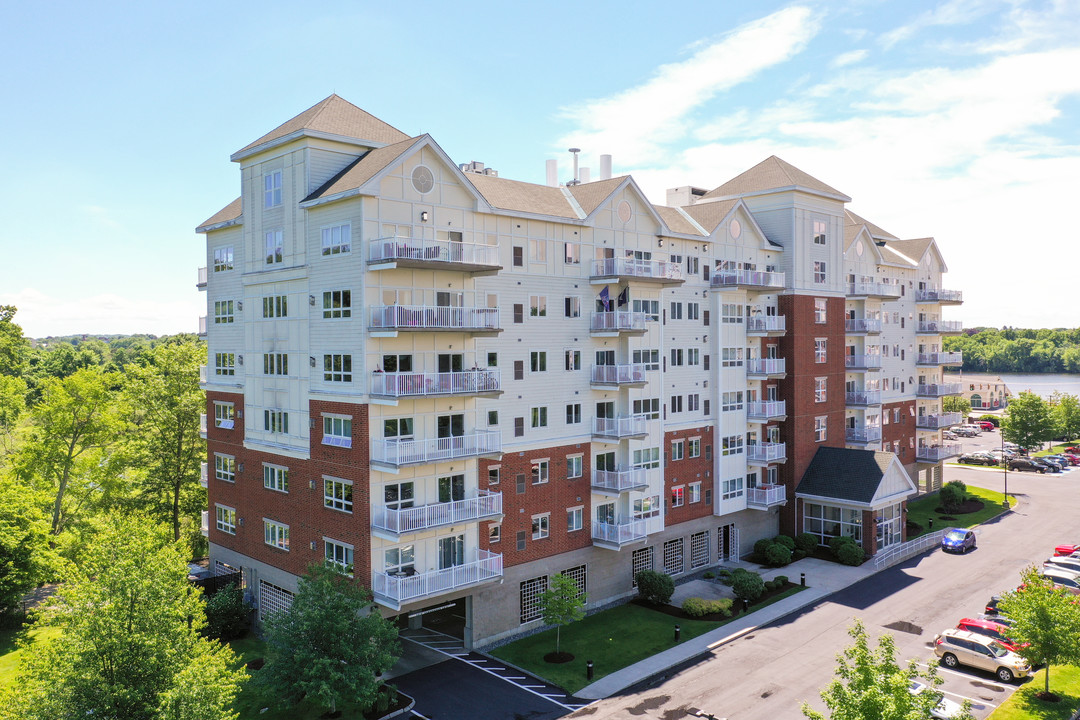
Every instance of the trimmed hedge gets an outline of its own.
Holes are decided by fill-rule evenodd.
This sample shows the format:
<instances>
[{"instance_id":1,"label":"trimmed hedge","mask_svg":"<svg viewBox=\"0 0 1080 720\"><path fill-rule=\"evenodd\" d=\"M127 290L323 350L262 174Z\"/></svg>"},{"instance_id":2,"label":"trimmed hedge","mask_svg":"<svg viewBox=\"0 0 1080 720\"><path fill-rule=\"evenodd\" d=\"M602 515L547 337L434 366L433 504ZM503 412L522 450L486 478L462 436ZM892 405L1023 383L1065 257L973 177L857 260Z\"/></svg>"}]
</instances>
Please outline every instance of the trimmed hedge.
<instances>
[{"instance_id":1,"label":"trimmed hedge","mask_svg":"<svg viewBox=\"0 0 1080 720\"><path fill-rule=\"evenodd\" d=\"M864 552L862 548L854 543L851 544L845 544L840 546L837 552L837 559L843 564L851 566L858 566L864 561Z\"/></svg>"},{"instance_id":2,"label":"trimmed hedge","mask_svg":"<svg viewBox=\"0 0 1080 720\"><path fill-rule=\"evenodd\" d=\"M767 565L771 567L779 567L784 566L790 563L792 559L792 551L784 545L779 543L773 543L767 549L764 556Z\"/></svg>"},{"instance_id":3,"label":"trimmed hedge","mask_svg":"<svg viewBox=\"0 0 1080 720\"><path fill-rule=\"evenodd\" d=\"M773 540L768 538L763 538L755 542L754 547L754 552L759 558L764 558L768 550L773 544Z\"/></svg>"},{"instance_id":4,"label":"trimmed hedge","mask_svg":"<svg viewBox=\"0 0 1080 720\"><path fill-rule=\"evenodd\" d=\"M741 573L737 573L734 578L732 587L735 594L739 598L753 602L760 598L765 589L764 581L759 574L746 571Z\"/></svg>"},{"instance_id":5,"label":"trimmed hedge","mask_svg":"<svg viewBox=\"0 0 1080 720\"><path fill-rule=\"evenodd\" d=\"M793 551L796 547L795 539L789 536L783 535L779 535L774 538L774 543L786 547L789 551Z\"/></svg>"},{"instance_id":6,"label":"trimmed hedge","mask_svg":"<svg viewBox=\"0 0 1080 720\"><path fill-rule=\"evenodd\" d=\"M794 539L796 549L800 550L807 554L813 553L819 545L818 536L808 533L799 533Z\"/></svg>"},{"instance_id":7,"label":"trimmed hedge","mask_svg":"<svg viewBox=\"0 0 1080 720\"><path fill-rule=\"evenodd\" d=\"M668 574L652 570L642 570L635 577L640 597L647 602L656 605L663 605L668 604L675 590L674 580Z\"/></svg>"},{"instance_id":8,"label":"trimmed hedge","mask_svg":"<svg viewBox=\"0 0 1080 720\"><path fill-rule=\"evenodd\" d=\"M684 601L682 609L686 614L692 617L698 618L713 614L719 614L725 617L730 617L733 600L730 598L724 598L713 600L707 600L695 597L691 597Z\"/></svg>"}]
</instances>

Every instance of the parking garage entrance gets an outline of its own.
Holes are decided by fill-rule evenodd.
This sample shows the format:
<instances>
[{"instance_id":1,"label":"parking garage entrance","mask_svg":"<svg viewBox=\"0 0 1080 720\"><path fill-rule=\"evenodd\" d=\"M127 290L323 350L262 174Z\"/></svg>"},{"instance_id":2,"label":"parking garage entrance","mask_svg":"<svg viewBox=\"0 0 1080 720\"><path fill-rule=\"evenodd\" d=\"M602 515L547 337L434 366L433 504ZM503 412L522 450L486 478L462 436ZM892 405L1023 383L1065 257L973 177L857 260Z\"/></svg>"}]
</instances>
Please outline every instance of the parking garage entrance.
<instances>
[{"instance_id":1,"label":"parking garage entrance","mask_svg":"<svg viewBox=\"0 0 1080 720\"><path fill-rule=\"evenodd\" d=\"M413 629L426 628L456 638L463 640L465 631L467 616L467 598L459 598L455 600L447 600L422 608L402 613L396 617L399 629Z\"/></svg>"}]
</instances>

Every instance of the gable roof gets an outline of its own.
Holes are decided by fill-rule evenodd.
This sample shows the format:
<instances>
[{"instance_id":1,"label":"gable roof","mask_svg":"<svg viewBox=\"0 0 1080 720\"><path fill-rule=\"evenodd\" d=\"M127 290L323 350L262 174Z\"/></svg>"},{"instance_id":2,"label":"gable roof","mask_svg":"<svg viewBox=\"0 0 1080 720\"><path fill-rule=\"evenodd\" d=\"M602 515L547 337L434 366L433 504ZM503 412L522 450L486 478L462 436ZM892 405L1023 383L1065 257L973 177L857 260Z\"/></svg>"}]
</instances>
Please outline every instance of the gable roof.
<instances>
[{"instance_id":1,"label":"gable roof","mask_svg":"<svg viewBox=\"0 0 1080 720\"><path fill-rule=\"evenodd\" d=\"M872 503L886 474L897 459L893 453L869 450L843 448L819 447L796 489L796 495L807 495L852 503L867 504Z\"/></svg>"},{"instance_id":2,"label":"gable roof","mask_svg":"<svg viewBox=\"0 0 1080 720\"><path fill-rule=\"evenodd\" d=\"M654 210L672 233L702 236L706 236L710 233L703 228L684 212L685 209L676 208L665 206L653 205Z\"/></svg>"},{"instance_id":3,"label":"gable roof","mask_svg":"<svg viewBox=\"0 0 1080 720\"><path fill-rule=\"evenodd\" d=\"M310 132L369 141L379 145L391 144L406 139L407 135L333 93L325 99L279 126L233 154L232 160L236 161L256 148Z\"/></svg>"},{"instance_id":4,"label":"gable roof","mask_svg":"<svg viewBox=\"0 0 1080 720\"><path fill-rule=\"evenodd\" d=\"M420 136L368 151L363 155L352 162L305 198L302 202L334 196L353 190L357 190L377 174L391 164L419 141L428 136Z\"/></svg>"},{"instance_id":5,"label":"gable roof","mask_svg":"<svg viewBox=\"0 0 1080 720\"><path fill-rule=\"evenodd\" d=\"M844 202L850 202L851 198L774 155L755 166L704 195L702 199L739 196L784 190L798 190L824 196Z\"/></svg>"},{"instance_id":6,"label":"gable roof","mask_svg":"<svg viewBox=\"0 0 1080 720\"><path fill-rule=\"evenodd\" d=\"M700 202L684 207L683 210L689 215L709 233L711 234L739 202L737 198L710 202Z\"/></svg>"},{"instance_id":7,"label":"gable roof","mask_svg":"<svg viewBox=\"0 0 1080 720\"><path fill-rule=\"evenodd\" d=\"M884 230L875 224L870 222L849 210L845 209L845 227L860 226L865 226L872 237L877 239L890 240L899 240L896 236Z\"/></svg>"},{"instance_id":8,"label":"gable roof","mask_svg":"<svg viewBox=\"0 0 1080 720\"><path fill-rule=\"evenodd\" d=\"M625 175L610 179L568 186L567 190L572 194L586 215L590 214L606 200L629 176Z\"/></svg>"},{"instance_id":9,"label":"gable roof","mask_svg":"<svg viewBox=\"0 0 1080 720\"><path fill-rule=\"evenodd\" d=\"M196 232L201 233L239 223L242 219L242 207L241 196L233 201L202 223L196 228Z\"/></svg>"},{"instance_id":10,"label":"gable roof","mask_svg":"<svg viewBox=\"0 0 1080 720\"><path fill-rule=\"evenodd\" d=\"M504 178L473 173L463 173L467 179L492 207L513 211L578 220L583 218L574 208L562 188L523 182Z\"/></svg>"},{"instance_id":11,"label":"gable roof","mask_svg":"<svg viewBox=\"0 0 1080 720\"><path fill-rule=\"evenodd\" d=\"M915 261L916 263L920 261L923 256L934 242L934 238L919 238L921 239L895 240L890 241L886 244L899 252Z\"/></svg>"}]
</instances>

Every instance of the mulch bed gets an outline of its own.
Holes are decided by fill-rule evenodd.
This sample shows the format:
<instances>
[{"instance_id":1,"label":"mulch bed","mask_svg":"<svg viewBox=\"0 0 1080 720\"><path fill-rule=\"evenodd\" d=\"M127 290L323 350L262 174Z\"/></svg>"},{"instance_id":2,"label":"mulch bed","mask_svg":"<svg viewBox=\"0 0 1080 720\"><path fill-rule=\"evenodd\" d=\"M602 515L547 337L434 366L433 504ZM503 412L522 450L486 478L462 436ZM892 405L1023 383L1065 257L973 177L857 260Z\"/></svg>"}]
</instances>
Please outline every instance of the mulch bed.
<instances>
[{"instance_id":1,"label":"mulch bed","mask_svg":"<svg viewBox=\"0 0 1080 720\"><path fill-rule=\"evenodd\" d=\"M385 711L379 712L373 708L363 714L364 720L377 720L407 707L413 701L410 697L398 692L395 699Z\"/></svg>"},{"instance_id":2,"label":"mulch bed","mask_svg":"<svg viewBox=\"0 0 1080 720\"><path fill-rule=\"evenodd\" d=\"M555 664L561 664L573 661L576 658L574 654L567 652L552 652L545 655L544 658L545 662Z\"/></svg>"},{"instance_id":3,"label":"mulch bed","mask_svg":"<svg viewBox=\"0 0 1080 720\"><path fill-rule=\"evenodd\" d=\"M672 605L654 605L636 597L631 603L657 611L675 618L686 620L721 621L737 617L743 613L743 600L735 599L732 606L730 615L715 613L699 617L692 617L684 612L680 607ZM798 586L790 581L781 587L774 590L764 592L760 599L750 606L750 612L754 611L757 605Z\"/></svg>"}]
</instances>

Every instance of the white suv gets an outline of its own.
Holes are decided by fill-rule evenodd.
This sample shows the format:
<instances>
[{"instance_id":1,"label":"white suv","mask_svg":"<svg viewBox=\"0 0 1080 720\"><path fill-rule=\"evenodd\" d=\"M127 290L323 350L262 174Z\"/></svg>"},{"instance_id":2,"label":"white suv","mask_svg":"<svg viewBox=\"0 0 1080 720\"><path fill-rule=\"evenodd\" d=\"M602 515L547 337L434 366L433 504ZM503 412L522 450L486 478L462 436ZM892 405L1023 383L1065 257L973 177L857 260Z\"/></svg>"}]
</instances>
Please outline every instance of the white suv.
<instances>
[{"instance_id":1,"label":"white suv","mask_svg":"<svg viewBox=\"0 0 1080 720\"><path fill-rule=\"evenodd\" d=\"M934 650L944 666L954 668L961 664L978 668L994 673L1003 682L1010 682L1016 677L1024 678L1030 674L1031 669L1027 661L1010 651L993 639L967 631L953 629L949 629L936 636Z\"/></svg>"}]
</instances>

